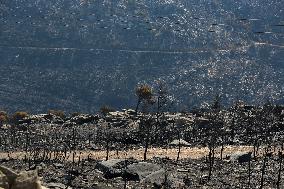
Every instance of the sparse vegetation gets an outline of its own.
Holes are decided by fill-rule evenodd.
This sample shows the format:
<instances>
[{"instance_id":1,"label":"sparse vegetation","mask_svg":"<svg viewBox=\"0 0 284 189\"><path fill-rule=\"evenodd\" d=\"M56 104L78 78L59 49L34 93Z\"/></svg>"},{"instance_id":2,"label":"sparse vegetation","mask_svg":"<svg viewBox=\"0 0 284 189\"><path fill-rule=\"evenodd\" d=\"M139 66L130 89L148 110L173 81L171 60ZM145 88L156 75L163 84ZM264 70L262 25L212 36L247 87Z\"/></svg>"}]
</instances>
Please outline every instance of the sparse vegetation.
<instances>
[{"instance_id":1,"label":"sparse vegetation","mask_svg":"<svg viewBox=\"0 0 284 189\"><path fill-rule=\"evenodd\" d=\"M6 123L8 122L8 114L4 111L0 111L0 126L1 126Z\"/></svg>"},{"instance_id":2,"label":"sparse vegetation","mask_svg":"<svg viewBox=\"0 0 284 189\"><path fill-rule=\"evenodd\" d=\"M144 103L145 107L146 106L153 103L153 94L152 87L149 85L145 84L142 84L138 85L136 89L135 88L135 92L137 97L137 104L135 110L137 112L141 103Z\"/></svg>"},{"instance_id":3,"label":"sparse vegetation","mask_svg":"<svg viewBox=\"0 0 284 189\"><path fill-rule=\"evenodd\" d=\"M75 117L80 115L82 113L78 112L73 112L72 114L71 112L71 117Z\"/></svg>"},{"instance_id":4,"label":"sparse vegetation","mask_svg":"<svg viewBox=\"0 0 284 189\"><path fill-rule=\"evenodd\" d=\"M27 112L23 111L19 111L17 112L16 112L12 115L11 120L16 124L18 124L20 120L22 120L27 117L28 117L29 114Z\"/></svg>"},{"instance_id":5,"label":"sparse vegetation","mask_svg":"<svg viewBox=\"0 0 284 189\"><path fill-rule=\"evenodd\" d=\"M101 107L100 110L100 111L102 115L106 115L110 112L114 112L115 110L115 109L109 106L105 105Z\"/></svg>"},{"instance_id":6,"label":"sparse vegetation","mask_svg":"<svg viewBox=\"0 0 284 189\"><path fill-rule=\"evenodd\" d=\"M283 174L284 142L284 52L283 40L284 32L284 0L201 1L171 0L148 1L144 0L77 0L73 1L17 0L1 0L0 5L0 79L1 83L0 98L1 106L0 117L0 189L45 189L39 182L39 178L43 178L43 184L50 189L231 189L284 189Z\"/></svg>"},{"instance_id":7,"label":"sparse vegetation","mask_svg":"<svg viewBox=\"0 0 284 189\"><path fill-rule=\"evenodd\" d=\"M74 187L75 179L80 176L80 170L87 167L85 161L90 166L92 161L97 162L94 156L97 152L99 158L108 162L115 158L122 159L124 165L116 165L121 167L123 173L111 172L106 172L105 178L110 179L119 175L123 177L120 188L127 188L128 185L132 185L127 166L133 165L128 158L139 151L134 157L139 161L157 163L157 158L154 158L153 150L160 149L159 155L166 156L159 161L167 170L160 170L162 179L161 183L166 183L167 187L171 189L173 170L177 165L180 172L187 173L182 183L200 188L205 185L214 185L218 188L222 187L224 182L228 182L228 178L236 180L226 184L232 188L237 185L253 188L264 188L268 186L282 189L283 184L281 180L283 151L283 137L284 106L275 106L269 102L264 106L249 106L240 101L230 108L222 108L221 99L218 95L213 101L209 109L190 112L167 112L171 102L170 97L164 85L160 84L154 87L148 85L138 86L136 92L138 99L138 106L142 111L129 110L115 111L107 106L103 106L98 115L74 114L70 117L66 117L62 111L49 110L49 115L30 115L25 112L16 112L10 119L20 127L8 127L0 130L0 154L6 154L8 163L14 153L20 152L25 155L18 159L30 170L41 163L50 164L57 163L66 164L70 163L71 168L67 166L66 174L70 176L66 180L66 185ZM189 149L193 150L196 146L203 149L202 156L198 156L196 160L186 159L192 157L187 154ZM233 151L228 152L229 147L250 149L238 154ZM234 174L230 175L231 171L245 174L248 179L236 178ZM0 117L6 124L8 116L5 112L1 112ZM275 174L274 183L268 183L267 176ZM242 167L243 173L239 172L238 166ZM168 145L174 145L169 150ZM65 119L58 121L58 117ZM262 168L257 171L256 166ZM190 166L195 166L193 171ZM227 174L224 178L223 171ZM24 131L21 126L26 127Z\"/></svg>"}]
</instances>

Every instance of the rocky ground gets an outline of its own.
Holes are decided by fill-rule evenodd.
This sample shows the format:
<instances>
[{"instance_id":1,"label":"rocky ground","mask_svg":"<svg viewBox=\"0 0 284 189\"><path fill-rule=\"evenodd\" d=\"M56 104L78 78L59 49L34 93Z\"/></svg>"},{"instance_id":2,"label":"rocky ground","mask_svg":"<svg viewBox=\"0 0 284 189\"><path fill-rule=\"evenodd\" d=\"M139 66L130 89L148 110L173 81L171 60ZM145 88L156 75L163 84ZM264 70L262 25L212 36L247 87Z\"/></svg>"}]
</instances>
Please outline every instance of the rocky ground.
<instances>
[{"instance_id":1,"label":"rocky ground","mask_svg":"<svg viewBox=\"0 0 284 189\"><path fill-rule=\"evenodd\" d=\"M261 181L261 171L263 164L263 159L251 160L250 168L251 170L250 186L249 183L249 166L248 159L239 157L244 157L244 153L238 153L227 160L221 160L217 158L213 169L212 176L208 182L208 165L205 158L195 159L183 159L179 161L173 160L163 157L158 157L145 161L141 161L134 159L112 159L107 161L103 161L90 159L86 159L80 162L58 162L54 161L48 162L42 162L37 165L30 165L26 162L18 160L1 160L1 164L16 170L23 170L38 169L39 176L42 177L43 185L49 188L63 189L68 188L99 189L108 189L135 188L217 188L259 188ZM276 188L276 180L278 173L278 163L277 158L271 156L266 163L267 165L264 177L264 188ZM284 187L281 183L281 188Z\"/></svg>"},{"instance_id":2,"label":"rocky ground","mask_svg":"<svg viewBox=\"0 0 284 189\"><path fill-rule=\"evenodd\" d=\"M257 130L250 125L254 132L243 126L235 124L231 127L224 124L217 130L212 130L219 122L202 115L187 113L165 113L162 118L155 117L149 118L149 115L137 114L132 110L124 110L120 112L110 112L105 115L94 115L82 114L64 118L54 115L48 114L32 115L21 120L16 127L8 124L0 127L0 164L17 171L30 170L38 170L38 175L42 177L43 185L49 188L64 189L68 188L97 189L148 188L273 188L284 188L282 172L282 154L283 146L281 142L283 130L274 128L276 124L282 125L283 114L267 131ZM146 145L148 148L146 161L144 159L144 152ZM149 130L144 128L150 119ZM226 117L229 112L224 112L221 117ZM228 123L229 118L223 122ZM257 140L253 137L258 136Z\"/></svg>"}]
</instances>

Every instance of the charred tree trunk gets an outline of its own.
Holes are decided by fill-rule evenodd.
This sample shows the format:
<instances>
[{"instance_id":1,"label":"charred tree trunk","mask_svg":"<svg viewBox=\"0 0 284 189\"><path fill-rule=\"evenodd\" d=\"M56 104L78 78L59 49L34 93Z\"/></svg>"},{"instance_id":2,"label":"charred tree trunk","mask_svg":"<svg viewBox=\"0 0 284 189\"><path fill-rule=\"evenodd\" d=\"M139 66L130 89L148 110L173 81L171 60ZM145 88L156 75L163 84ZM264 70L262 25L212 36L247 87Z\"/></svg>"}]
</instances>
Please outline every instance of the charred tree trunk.
<instances>
[{"instance_id":1,"label":"charred tree trunk","mask_svg":"<svg viewBox=\"0 0 284 189\"><path fill-rule=\"evenodd\" d=\"M107 139L106 144L106 162L109 158L109 139Z\"/></svg>"},{"instance_id":2,"label":"charred tree trunk","mask_svg":"<svg viewBox=\"0 0 284 189\"><path fill-rule=\"evenodd\" d=\"M147 159L147 153L149 145L149 139L150 141L149 137L149 133L148 132L145 142L144 156L144 161L148 160Z\"/></svg>"},{"instance_id":3,"label":"charred tree trunk","mask_svg":"<svg viewBox=\"0 0 284 189\"><path fill-rule=\"evenodd\" d=\"M135 109L136 115L138 112L139 106L141 103L141 99L139 98L137 102L137 104Z\"/></svg>"},{"instance_id":4,"label":"charred tree trunk","mask_svg":"<svg viewBox=\"0 0 284 189\"><path fill-rule=\"evenodd\" d=\"M264 176L266 168L267 156L267 154L265 154L263 162L262 170L261 174L261 178L260 189L262 189L264 185Z\"/></svg>"},{"instance_id":5,"label":"charred tree trunk","mask_svg":"<svg viewBox=\"0 0 284 189\"><path fill-rule=\"evenodd\" d=\"M221 145L220 158L222 161L223 157L223 153L224 149L225 139L224 135L222 135L222 141Z\"/></svg>"},{"instance_id":6,"label":"charred tree trunk","mask_svg":"<svg viewBox=\"0 0 284 189\"><path fill-rule=\"evenodd\" d=\"M282 152L279 152L279 164L278 177L276 185L277 185L277 189L280 189L281 176L282 166L282 161L283 157Z\"/></svg>"},{"instance_id":7,"label":"charred tree trunk","mask_svg":"<svg viewBox=\"0 0 284 189\"><path fill-rule=\"evenodd\" d=\"M178 152L176 161L178 161L180 157L181 147L181 143L180 139L181 141L180 133L177 135L179 136L178 139L179 140L178 147Z\"/></svg>"},{"instance_id":8,"label":"charred tree trunk","mask_svg":"<svg viewBox=\"0 0 284 189\"><path fill-rule=\"evenodd\" d=\"M251 158L249 158L248 167L248 188L250 188L251 178Z\"/></svg>"},{"instance_id":9,"label":"charred tree trunk","mask_svg":"<svg viewBox=\"0 0 284 189\"><path fill-rule=\"evenodd\" d=\"M209 155L208 156L209 166L208 181L210 181L212 174L212 147L209 147Z\"/></svg>"}]
</instances>

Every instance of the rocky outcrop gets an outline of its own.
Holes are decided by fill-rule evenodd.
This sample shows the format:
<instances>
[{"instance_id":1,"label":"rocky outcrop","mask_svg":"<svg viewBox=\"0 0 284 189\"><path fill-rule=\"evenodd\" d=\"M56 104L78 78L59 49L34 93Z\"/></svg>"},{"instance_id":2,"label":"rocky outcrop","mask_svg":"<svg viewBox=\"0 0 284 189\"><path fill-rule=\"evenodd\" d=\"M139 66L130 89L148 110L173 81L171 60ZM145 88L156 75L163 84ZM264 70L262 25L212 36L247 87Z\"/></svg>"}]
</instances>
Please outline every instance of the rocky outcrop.
<instances>
[{"instance_id":1,"label":"rocky outcrop","mask_svg":"<svg viewBox=\"0 0 284 189\"><path fill-rule=\"evenodd\" d=\"M0 189L4 189L9 188L9 183L8 178L5 174L0 171Z\"/></svg>"},{"instance_id":2,"label":"rocky outcrop","mask_svg":"<svg viewBox=\"0 0 284 189\"><path fill-rule=\"evenodd\" d=\"M39 179L36 171L25 171L21 172L18 174L10 169L3 166L0 166L0 189L2 188L5 189L47 189L46 187L42 186Z\"/></svg>"},{"instance_id":3,"label":"rocky outcrop","mask_svg":"<svg viewBox=\"0 0 284 189\"><path fill-rule=\"evenodd\" d=\"M98 116L87 114L79 114L81 115L74 116L69 119L68 122L79 124L79 125L87 123L92 123L98 120L99 118Z\"/></svg>"}]
</instances>

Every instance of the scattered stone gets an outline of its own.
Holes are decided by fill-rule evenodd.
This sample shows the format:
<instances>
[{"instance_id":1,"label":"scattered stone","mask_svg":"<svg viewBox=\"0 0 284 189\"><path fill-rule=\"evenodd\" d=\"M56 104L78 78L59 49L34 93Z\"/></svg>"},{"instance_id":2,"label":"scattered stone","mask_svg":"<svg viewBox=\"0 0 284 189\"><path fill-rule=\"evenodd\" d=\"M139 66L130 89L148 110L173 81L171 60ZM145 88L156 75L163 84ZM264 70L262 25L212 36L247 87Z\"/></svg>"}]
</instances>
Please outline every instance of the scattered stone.
<instances>
[{"instance_id":1,"label":"scattered stone","mask_svg":"<svg viewBox=\"0 0 284 189\"><path fill-rule=\"evenodd\" d=\"M81 125L87 123L91 123L98 119L98 117L92 115L86 114L81 114L70 118L69 122L74 123Z\"/></svg>"},{"instance_id":2,"label":"scattered stone","mask_svg":"<svg viewBox=\"0 0 284 189\"><path fill-rule=\"evenodd\" d=\"M80 175L80 171L77 169L74 168L67 171L70 175L77 177Z\"/></svg>"},{"instance_id":3,"label":"scattered stone","mask_svg":"<svg viewBox=\"0 0 284 189\"><path fill-rule=\"evenodd\" d=\"M64 184L60 183L55 183L51 182L53 183L48 183L47 186L48 187L51 189L66 189L66 186ZM67 188L72 189L70 187Z\"/></svg>"},{"instance_id":4,"label":"scattered stone","mask_svg":"<svg viewBox=\"0 0 284 189\"><path fill-rule=\"evenodd\" d=\"M177 172L188 173L190 171L187 169L177 169Z\"/></svg>"},{"instance_id":5,"label":"scattered stone","mask_svg":"<svg viewBox=\"0 0 284 189\"><path fill-rule=\"evenodd\" d=\"M189 178L184 178L183 183L184 181L185 186L189 187L192 186L193 181Z\"/></svg>"},{"instance_id":6,"label":"scattered stone","mask_svg":"<svg viewBox=\"0 0 284 189\"><path fill-rule=\"evenodd\" d=\"M127 114L132 115L136 115L136 111L132 109L129 109L125 111Z\"/></svg>"},{"instance_id":7,"label":"scattered stone","mask_svg":"<svg viewBox=\"0 0 284 189\"><path fill-rule=\"evenodd\" d=\"M101 183L94 183L91 188L94 189L117 189L114 187L109 184Z\"/></svg>"},{"instance_id":8,"label":"scattered stone","mask_svg":"<svg viewBox=\"0 0 284 189\"><path fill-rule=\"evenodd\" d=\"M96 144L91 143L89 146L89 149L94 151L99 150L100 150L100 146L99 148Z\"/></svg>"},{"instance_id":9,"label":"scattered stone","mask_svg":"<svg viewBox=\"0 0 284 189\"><path fill-rule=\"evenodd\" d=\"M166 156L161 155L157 155L153 157L153 162L156 163L163 163L161 162L165 163L171 160L170 159L170 158Z\"/></svg>"},{"instance_id":10,"label":"scattered stone","mask_svg":"<svg viewBox=\"0 0 284 189\"><path fill-rule=\"evenodd\" d=\"M59 163L54 163L53 166L58 169L64 168L64 165Z\"/></svg>"},{"instance_id":11,"label":"scattered stone","mask_svg":"<svg viewBox=\"0 0 284 189\"><path fill-rule=\"evenodd\" d=\"M173 146L179 146L180 145L186 147L191 146L189 145L191 144L186 141L182 139L178 140L174 140L168 145Z\"/></svg>"}]
</instances>

